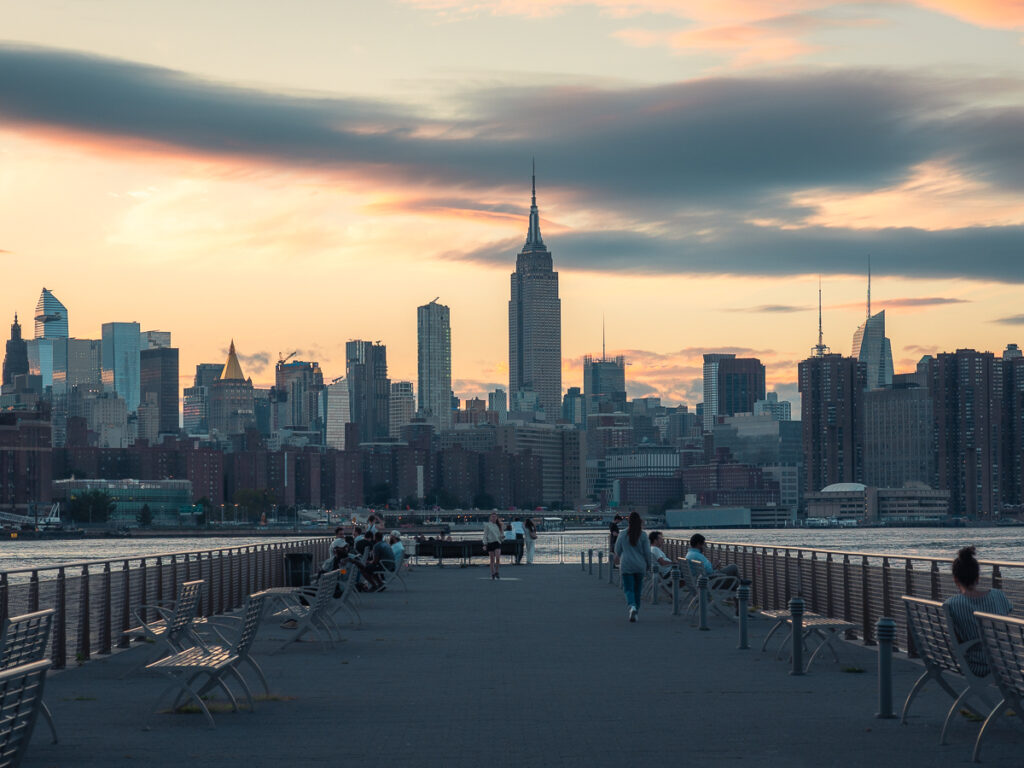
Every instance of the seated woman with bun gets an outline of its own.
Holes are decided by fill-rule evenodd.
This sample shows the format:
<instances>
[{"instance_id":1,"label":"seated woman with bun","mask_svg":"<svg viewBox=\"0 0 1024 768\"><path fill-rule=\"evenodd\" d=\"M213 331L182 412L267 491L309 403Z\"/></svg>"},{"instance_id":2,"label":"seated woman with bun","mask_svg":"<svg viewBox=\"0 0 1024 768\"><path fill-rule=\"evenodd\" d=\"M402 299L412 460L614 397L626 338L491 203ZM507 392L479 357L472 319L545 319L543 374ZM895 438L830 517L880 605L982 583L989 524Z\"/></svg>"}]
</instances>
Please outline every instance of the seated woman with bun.
<instances>
[{"instance_id":1,"label":"seated woman with bun","mask_svg":"<svg viewBox=\"0 0 1024 768\"><path fill-rule=\"evenodd\" d=\"M1012 605L1004 593L998 589L979 589L980 567L975 557L975 547L969 546L961 549L952 566L952 575L960 593L945 600L944 604L949 610L958 639L962 642L978 639L980 632L972 612L977 611L1002 615L1008 615L1012 610ZM965 655L971 671L976 675L982 677L990 672L981 646L975 645L967 650Z\"/></svg>"}]
</instances>

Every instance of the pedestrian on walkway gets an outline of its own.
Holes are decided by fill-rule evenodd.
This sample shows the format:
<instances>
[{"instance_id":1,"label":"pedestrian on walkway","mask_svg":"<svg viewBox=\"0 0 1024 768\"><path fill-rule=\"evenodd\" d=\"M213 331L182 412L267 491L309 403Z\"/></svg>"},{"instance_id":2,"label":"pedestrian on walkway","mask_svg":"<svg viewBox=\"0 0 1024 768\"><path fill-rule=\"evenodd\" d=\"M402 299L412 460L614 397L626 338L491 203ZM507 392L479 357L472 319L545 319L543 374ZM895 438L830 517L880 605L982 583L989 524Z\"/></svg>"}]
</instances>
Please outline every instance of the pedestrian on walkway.
<instances>
[{"instance_id":1,"label":"pedestrian on walkway","mask_svg":"<svg viewBox=\"0 0 1024 768\"><path fill-rule=\"evenodd\" d=\"M642 592L644 576L651 567L652 554L649 538L643 534L641 517L637 512L630 512L626 534L618 537L615 544L615 560L619 566L622 586L628 607L628 621L635 623L638 619L638 614Z\"/></svg>"},{"instance_id":2,"label":"pedestrian on walkway","mask_svg":"<svg viewBox=\"0 0 1024 768\"><path fill-rule=\"evenodd\" d=\"M483 542L489 557L490 572L492 580L500 578L499 570L500 566L501 546L504 536L502 529L502 522L497 513L492 512L489 521L484 524L483 537Z\"/></svg>"},{"instance_id":3,"label":"pedestrian on walkway","mask_svg":"<svg viewBox=\"0 0 1024 768\"><path fill-rule=\"evenodd\" d=\"M527 564L533 564L534 560L536 543L538 536L535 523L532 518L527 517L525 521L524 526L526 533L525 541L526 559Z\"/></svg>"}]
</instances>

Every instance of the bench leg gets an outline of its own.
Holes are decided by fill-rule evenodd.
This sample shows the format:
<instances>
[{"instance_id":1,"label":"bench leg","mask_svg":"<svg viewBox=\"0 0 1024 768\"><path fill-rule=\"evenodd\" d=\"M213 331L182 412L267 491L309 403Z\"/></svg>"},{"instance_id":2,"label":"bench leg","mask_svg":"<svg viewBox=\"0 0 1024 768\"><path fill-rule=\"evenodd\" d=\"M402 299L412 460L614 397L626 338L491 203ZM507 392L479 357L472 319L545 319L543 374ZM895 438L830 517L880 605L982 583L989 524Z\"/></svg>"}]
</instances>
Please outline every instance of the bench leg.
<instances>
[{"instance_id":1,"label":"bench leg","mask_svg":"<svg viewBox=\"0 0 1024 768\"><path fill-rule=\"evenodd\" d=\"M52 737L52 744L58 744L58 737L57 732L52 715L48 707L44 701L40 701L41 712L48 724Z\"/></svg>"}]
</instances>

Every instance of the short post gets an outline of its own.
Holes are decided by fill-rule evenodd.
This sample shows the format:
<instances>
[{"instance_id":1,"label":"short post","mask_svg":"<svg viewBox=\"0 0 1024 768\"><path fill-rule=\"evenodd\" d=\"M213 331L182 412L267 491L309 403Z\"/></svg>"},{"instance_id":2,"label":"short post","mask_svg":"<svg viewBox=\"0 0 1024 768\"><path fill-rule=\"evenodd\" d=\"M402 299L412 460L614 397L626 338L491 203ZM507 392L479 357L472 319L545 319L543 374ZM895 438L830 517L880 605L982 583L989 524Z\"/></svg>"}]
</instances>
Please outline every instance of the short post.
<instances>
[{"instance_id":1,"label":"short post","mask_svg":"<svg viewBox=\"0 0 1024 768\"><path fill-rule=\"evenodd\" d=\"M581 567L582 571L586 572L586 562L585 557L586 557L585 553L582 549L580 553L581 561Z\"/></svg>"},{"instance_id":2,"label":"short post","mask_svg":"<svg viewBox=\"0 0 1024 768\"><path fill-rule=\"evenodd\" d=\"M674 616L680 615L679 584L679 569L678 565L673 565L670 570L670 574L672 589L672 612Z\"/></svg>"},{"instance_id":3,"label":"short post","mask_svg":"<svg viewBox=\"0 0 1024 768\"><path fill-rule=\"evenodd\" d=\"M593 573L593 568L594 550L590 549L588 552L588 572L591 576Z\"/></svg>"},{"instance_id":4,"label":"short post","mask_svg":"<svg viewBox=\"0 0 1024 768\"><path fill-rule=\"evenodd\" d=\"M602 551L598 551L598 577L600 581L603 577L603 558L604 556Z\"/></svg>"},{"instance_id":5,"label":"short post","mask_svg":"<svg viewBox=\"0 0 1024 768\"><path fill-rule=\"evenodd\" d=\"M610 552L608 558L608 584L614 584L614 554Z\"/></svg>"},{"instance_id":6,"label":"short post","mask_svg":"<svg viewBox=\"0 0 1024 768\"><path fill-rule=\"evenodd\" d=\"M699 602L699 631L708 631L708 580L706 575L702 574L698 579L697 583Z\"/></svg>"},{"instance_id":7,"label":"short post","mask_svg":"<svg viewBox=\"0 0 1024 768\"><path fill-rule=\"evenodd\" d=\"M894 718L892 692L892 656L896 630L896 624L892 618L882 617L876 621L876 637L878 644L878 680L879 710L875 717L882 719L889 719Z\"/></svg>"},{"instance_id":8,"label":"short post","mask_svg":"<svg viewBox=\"0 0 1024 768\"><path fill-rule=\"evenodd\" d=\"M738 648L743 650L749 649L748 628L748 607L751 589L749 580L742 580L740 585L737 590L737 599L739 630L739 643Z\"/></svg>"},{"instance_id":9,"label":"short post","mask_svg":"<svg viewBox=\"0 0 1024 768\"><path fill-rule=\"evenodd\" d=\"M791 675L803 675L803 630L802 619L805 608L804 600L800 596L795 596L789 602L789 609L791 614L792 630L791 640L792 664Z\"/></svg>"}]
</instances>

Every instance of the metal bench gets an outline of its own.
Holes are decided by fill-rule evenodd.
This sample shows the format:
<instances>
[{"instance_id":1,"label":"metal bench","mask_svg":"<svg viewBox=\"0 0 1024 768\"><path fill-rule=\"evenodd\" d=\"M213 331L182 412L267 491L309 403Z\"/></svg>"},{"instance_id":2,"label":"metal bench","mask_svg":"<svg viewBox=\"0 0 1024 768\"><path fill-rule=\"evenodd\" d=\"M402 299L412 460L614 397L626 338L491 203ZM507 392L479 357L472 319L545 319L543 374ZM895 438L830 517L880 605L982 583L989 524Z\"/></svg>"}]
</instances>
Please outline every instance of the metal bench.
<instances>
[{"instance_id":1,"label":"metal bench","mask_svg":"<svg viewBox=\"0 0 1024 768\"><path fill-rule=\"evenodd\" d=\"M977 737L973 753L973 761L979 762L981 742L989 728L1010 706L1016 714L1016 721L1021 723L1024 712L1024 620L976 611L974 615L978 623L982 643L994 683L1003 698L989 713Z\"/></svg>"},{"instance_id":2,"label":"metal bench","mask_svg":"<svg viewBox=\"0 0 1024 768\"><path fill-rule=\"evenodd\" d=\"M178 694L172 705L172 710L177 710L183 698L187 697L194 701L205 716L211 728L216 726L204 698L209 691L219 687L225 693L232 705L233 711L238 711L237 699L224 679L230 676L240 684L247 699L250 712L253 708L252 693L245 679L238 670L239 663L248 662L257 672L268 694L269 689L262 671L250 656L249 651L258 629L264 606L265 597L261 592L248 597L237 634L232 643L216 644L207 642L177 652L149 664L146 668L162 674L170 679L172 684L160 697L177 688ZM203 681L203 686L197 687L198 681Z\"/></svg>"},{"instance_id":3,"label":"metal bench","mask_svg":"<svg viewBox=\"0 0 1024 768\"><path fill-rule=\"evenodd\" d=\"M0 671L40 661L46 659L46 648L52 633L53 608L41 611L7 618L0 628ZM52 716L44 701L40 698L39 707L50 729L53 743L58 743L58 736Z\"/></svg>"},{"instance_id":4,"label":"metal bench","mask_svg":"<svg viewBox=\"0 0 1024 768\"><path fill-rule=\"evenodd\" d=\"M839 657L833 642L844 632L856 628L856 624L841 619L828 617L812 612L805 612L802 616L802 639L805 641L812 637L817 638L819 642L810 656L804 668L805 672L809 670L816 657L826 648L832 653L835 662L839 664ZM760 612L762 617L776 621L766 635L762 644L762 653L766 650L771 637L781 628L788 627L789 631L776 653L776 659L780 658L784 648L792 642L793 632L792 616L789 610L769 610Z\"/></svg>"},{"instance_id":5,"label":"metal bench","mask_svg":"<svg viewBox=\"0 0 1024 768\"><path fill-rule=\"evenodd\" d=\"M20 764L31 738L37 716L42 706L42 699L47 670L52 663L48 660L41 660L0 671L0 768L15 768Z\"/></svg>"},{"instance_id":6,"label":"metal bench","mask_svg":"<svg viewBox=\"0 0 1024 768\"><path fill-rule=\"evenodd\" d=\"M980 717L987 716L996 705L998 696L992 687L990 675L978 676L971 670L965 655L967 650L981 644L980 638L962 643L957 638L949 612L941 602L906 596L902 598L906 612L908 633L926 669L914 684L905 701L901 721L905 723L912 702L929 680L935 680L944 691L954 699L945 719L940 736L940 743L945 745L948 731L954 716L963 704ZM957 677L966 685L962 691L955 690L946 678L947 674Z\"/></svg>"},{"instance_id":7,"label":"metal bench","mask_svg":"<svg viewBox=\"0 0 1024 768\"><path fill-rule=\"evenodd\" d=\"M699 609L699 592L697 588L698 579L702 576L707 576L708 608L713 610L721 616L730 620L735 620L734 610L725 606L726 600L734 600L739 581L738 577L724 574L707 574L703 563L696 560L685 560L689 570L690 577L687 581L693 583L688 585L692 590L692 596L686 612L691 615Z\"/></svg>"},{"instance_id":8,"label":"metal bench","mask_svg":"<svg viewBox=\"0 0 1024 768\"><path fill-rule=\"evenodd\" d=\"M296 622L295 631L274 653L282 651L290 644L299 640L306 634L312 631L320 640L325 642L324 648L326 652L326 644L331 644L340 638L340 630L331 615L331 602L334 598L335 587L338 585L340 573L337 569L321 575L316 585L315 592L309 600L309 604L303 604L294 593L289 595L273 593L278 600L284 603L284 608L273 613L274 619L292 620Z\"/></svg>"},{"instance_id":9,"label":"metal bench","mask_svg":"<svg viewBox=\"0 0 1024 768\"><path fill-rule=\"evenodd\" d=\"M177 600L153 605L143 605L132 611L134 618L139 622L138 626L125 630L121 635L126 639L144 639L157 644L153 654L136 667L130 669L126 675L143 667L169 653L174 653L196 645L198 641L193 624L196 620L202 594L203 580L196 580L182 583L179 588ZM146 610L154 611L160 618L148 622L143 618Z\"/></svg>"}]
</instances>

